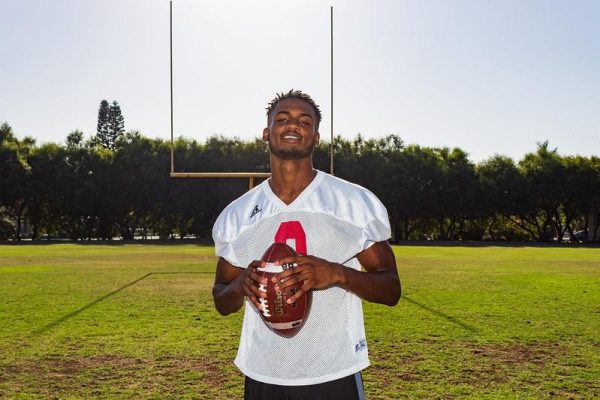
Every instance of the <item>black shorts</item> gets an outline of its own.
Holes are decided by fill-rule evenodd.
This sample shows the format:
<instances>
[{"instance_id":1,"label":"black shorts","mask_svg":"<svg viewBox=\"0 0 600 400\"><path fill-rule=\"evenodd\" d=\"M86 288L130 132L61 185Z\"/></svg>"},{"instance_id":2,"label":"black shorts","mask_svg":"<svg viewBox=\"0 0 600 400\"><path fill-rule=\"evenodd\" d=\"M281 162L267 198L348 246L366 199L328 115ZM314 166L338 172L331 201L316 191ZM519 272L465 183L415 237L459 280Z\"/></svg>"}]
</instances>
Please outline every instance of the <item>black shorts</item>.
<instances>
[{"instance_id":1,"label":"black shorts","mask_svg":"<svg viewBox=\"0 0 600 400\"><path fill-rule=\"evenodd\" d=\"M361 374L361 372L336 380L320 384L300 386L283 386L264 383L256 381L246 376L245 381L245 400L348 400L365 400L364 392Z\"/></svg>"}]
</instances>

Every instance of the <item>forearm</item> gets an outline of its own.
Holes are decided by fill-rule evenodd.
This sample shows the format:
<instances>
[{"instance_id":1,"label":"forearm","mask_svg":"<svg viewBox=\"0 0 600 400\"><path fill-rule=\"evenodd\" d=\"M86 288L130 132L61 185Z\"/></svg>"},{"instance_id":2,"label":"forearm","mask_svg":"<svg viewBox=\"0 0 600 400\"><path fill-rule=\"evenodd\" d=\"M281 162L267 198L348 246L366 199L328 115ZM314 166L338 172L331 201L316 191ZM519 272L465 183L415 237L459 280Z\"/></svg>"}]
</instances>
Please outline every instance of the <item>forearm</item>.
<instances>
[{"instance_id":1,"label":"forearm","mask_svg":"<svg viewBox=\"0 0 600 400\"><path fill-rule=\"evenodd\" d=\"M218 312L222 315L227 315L236 312L242 308L244 301L244 296L242 293L238 280L235 280L227 284L223 283L215 283L212 293L215 306Z\"/></svg>"},{"instance_id":2,"label":"forearm","mask_svg":"<svg viewBox=\"0 0 600 400\"><path fill-rule=\"evenodd\" d=\"M338 270L339 282L339 286L354 293L366 301L393 306L397 304L400 298L401 292L401 287L399 278L397 274L391 271L360 271L338 264L333 264Z\"/></svg>"}]
</instances>

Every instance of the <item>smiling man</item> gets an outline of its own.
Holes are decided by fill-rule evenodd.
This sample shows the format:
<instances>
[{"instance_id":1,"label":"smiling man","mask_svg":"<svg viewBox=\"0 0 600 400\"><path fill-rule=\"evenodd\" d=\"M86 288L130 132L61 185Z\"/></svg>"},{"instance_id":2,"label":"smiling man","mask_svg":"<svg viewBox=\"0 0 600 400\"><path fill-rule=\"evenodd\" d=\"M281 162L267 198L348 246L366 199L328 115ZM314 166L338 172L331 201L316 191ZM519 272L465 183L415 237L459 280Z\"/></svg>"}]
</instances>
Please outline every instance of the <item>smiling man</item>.
<instances>
[{"instance_id":1,"label":"smiling man","mask_svg":"<svg viewBox=\"0 0 600 400\"><path fill-rule=\"evenodd\" d=\"M376 197L366 189L314 169L312 159L312 153L320 138L318 130L322 113L311 97L300 91L291 91L277 95L267 106L267 127L263 132L263 139L268 142L270 153L271 177L230 204L219 216L213 228L213 235L218 259L213 295L216 308L223 316L238 311L246 304L239 348L235 363L245 376L245 399L364 399L364 394L360 371L369 365L361 300L394 306L400 298L400 284L394 255L388 243L390 227L386 209ZM297 267L288 269L274 279L281 289L303 281L302 286L288 302L292 303L307 291L312 291L313 301L309 317L300 332L292 338L281 337L270 330L262 321L259 313L261 292L258 287L262 282L255 269L265 265L258 260L267 248L275 241L292 244L299 256L283 258L279 263L296 263Z\"/></svg>"}]
</instances>

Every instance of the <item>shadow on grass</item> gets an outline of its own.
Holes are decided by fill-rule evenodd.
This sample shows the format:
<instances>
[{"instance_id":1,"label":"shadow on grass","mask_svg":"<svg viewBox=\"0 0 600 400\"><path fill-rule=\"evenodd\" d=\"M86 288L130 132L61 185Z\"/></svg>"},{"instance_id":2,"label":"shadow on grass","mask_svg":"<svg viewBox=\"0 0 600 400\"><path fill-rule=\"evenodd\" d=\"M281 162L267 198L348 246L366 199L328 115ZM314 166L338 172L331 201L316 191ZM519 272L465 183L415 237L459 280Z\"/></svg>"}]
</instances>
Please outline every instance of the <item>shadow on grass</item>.
<instances>
[{"instance_id":1,"label":"shadow on grass","mask_svg":"<svg viewBox=\"0 0 600 400\"><path fill-rule=\"evenodd\" d=\"M477 334L481 332L479 329L461 321L455 317L441 312L435 309L417 301L412 299L405 295L403 295L401 300L407 301L412 304L416 305L416 306L425 310L462 328L470 332Z\"/></svg>"},{"instance_id":2,"label":"shadow on grass","mask_svg":"<svg viewBox=\"0 0 600 400\"><path fill-rule=\"evenodd\" d=\"M212 274L215 272L191 271L183 271L179 272L154 272L148 273L137 279L121 287L102 296L88 304L75 310L52 322L32 332L34 336L37 336L45 333L57 326L65 322L105 300L132 286L145 279L153 275L168 275L191 274ZM465 323L450 315L441 312L431 307L412 299L404 294L402 300L406 301L433 314L454 324L459 326L464 329L473 333L480 333L480 330L470 325Z\"/></svg>"},{"instance_id":3,"label":"shadow on grass","mask_svg":"<svg viewBox=\"0 0 600 400\"><path fill-rule=\"evenodd\" d=\"M108 293L88 304L66 315L55 321L48 324L43 327L32 332L34 336L37 336L45 333L51 329L65 322L90 308L120 292L127 288L132 286L152 275L166 275L189 274L213 274L213 272L207 272L197 271L187 272L183 271L181 272L154 272L148 273L141 277L113 291Z\"/></svg>"}]
</instances>

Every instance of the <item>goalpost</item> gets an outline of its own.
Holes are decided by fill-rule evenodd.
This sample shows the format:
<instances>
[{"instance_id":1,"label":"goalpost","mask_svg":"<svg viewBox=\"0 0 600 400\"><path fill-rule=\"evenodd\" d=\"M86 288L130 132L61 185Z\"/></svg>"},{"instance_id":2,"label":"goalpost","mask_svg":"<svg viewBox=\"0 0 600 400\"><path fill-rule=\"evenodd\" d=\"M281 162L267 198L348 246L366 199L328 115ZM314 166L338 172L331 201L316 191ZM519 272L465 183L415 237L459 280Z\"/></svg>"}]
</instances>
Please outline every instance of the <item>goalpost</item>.
<instances>
[{"instance_id":1,"label":"goalpost","mask_svg":"<svg viewBox=\"0 0 600 400\"><path fill-rule=\"evenodd\" d=\"M172 0L170 2L170 123L171 145L170 159L171 163L170 170L170 178L247 178L248 182L249 190L254 187L254 180L257 178L268 178L271 174L268 172L175 172L174 144L173 123L173 32ZM331 132L330 151L330 173L334 175L334 159L333 142L334 138L333 131L333 6L330 6L330 68L331 66L330 77L331 82L330 91L330 118L331 124L330 128Z\"/></svg>"}]
</instances>

